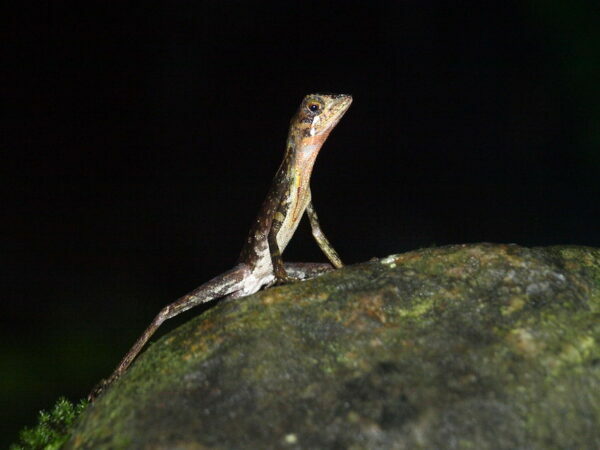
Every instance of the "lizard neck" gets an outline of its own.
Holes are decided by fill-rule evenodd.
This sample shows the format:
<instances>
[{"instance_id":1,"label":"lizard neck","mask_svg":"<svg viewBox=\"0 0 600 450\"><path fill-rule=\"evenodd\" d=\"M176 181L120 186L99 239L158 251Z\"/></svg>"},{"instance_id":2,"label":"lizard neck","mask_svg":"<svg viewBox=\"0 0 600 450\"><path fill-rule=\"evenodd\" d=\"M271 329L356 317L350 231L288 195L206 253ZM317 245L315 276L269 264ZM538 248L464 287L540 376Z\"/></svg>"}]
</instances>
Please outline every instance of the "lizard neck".
<instances>
[{"instance_id":1,"label":"lizard neck","mask_svg":"<svg viewBox=\"0 0 600 450\"><path fill-rule=\"evenodd\" d=\"M310 179L316 158L328 135L312 136L300 121L292 120L288 136L284 158L274 178L269 191L253 224L238 261L247 264L251 269L260 266L271 267L271 259L267 237L271 227L274 214L279 211L284 217L283 224L277 238L280 251L284 249L294 233L310 199Z\"/></svg>"},{"instance_id":2,"label":"lizard neck","mask_svg":"<svg viewBox=\"0 0 600 450\"><path fill-rule=\"evenodd\" d=\"M288 183L280 201L284 206L284 211L285 220L280 234L284 237L288 234L287 229L291 227L293 233L310 199L310 180L316 158L327 136L311 136L291 126L287 147L286 158L289 162L288 167L286 167ZM284 242L278 242L281 250L285 247L290 239L283 239Z\"/></svg>"}]
</instances>

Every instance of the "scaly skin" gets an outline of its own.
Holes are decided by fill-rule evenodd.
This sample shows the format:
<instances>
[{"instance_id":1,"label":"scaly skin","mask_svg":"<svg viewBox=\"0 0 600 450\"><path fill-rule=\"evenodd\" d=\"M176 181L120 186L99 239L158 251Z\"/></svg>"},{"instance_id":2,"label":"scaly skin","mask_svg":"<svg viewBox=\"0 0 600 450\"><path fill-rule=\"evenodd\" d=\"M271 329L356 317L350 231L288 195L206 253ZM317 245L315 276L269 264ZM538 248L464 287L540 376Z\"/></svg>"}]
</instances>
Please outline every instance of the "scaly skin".
<instances>
[{"instance_id":1,"label":"scaly skin","mask_svg":"<svg viewBox=\"0 0 600 450\"><path fill-rule=\"evenodd\" d=\"M305 97L297 112L291 120L284 159L276 174L273 182L243 249L239 261L246 264L255 271L262 268L260 276L274 275L278 281L286 281L289 277L284 271L281 255L291 238L308 206L314 212L311 202L311 194L309 183L315 160L324 142L351 104L352 98L347 95L325 95L313 94ZM342 266L340 259L320 230L315 212L311 221L313 233L323 237L318 243L336 269Z\"/></svg>"},{"instance_id":2,"label":"scaly skin","mask_svg":"<svg viewBox=\"0 0 600 450\"><path fill-rule=\"evenodd\" d=\"M223 274L216 277L163 308L125 356L111 376L95 387L88 397L91 402L109 385L122 375L160 325L165 321L197 305L222 297L237 298L255 293L263 287L271 285L276 282L280 283L309 278L331 269L330 264L306 263L284 264L281 255L294 233L305 211L310 221L313 234L319 246L336 269L342 267L341 260L321 230L312 202L309 183L315 160L324 142L352 103L352 96L339 94L312 94L306 96L291 121L284 158L276 174L267 196L251 229L236 266Z\"/></svg>"}]
</instances>

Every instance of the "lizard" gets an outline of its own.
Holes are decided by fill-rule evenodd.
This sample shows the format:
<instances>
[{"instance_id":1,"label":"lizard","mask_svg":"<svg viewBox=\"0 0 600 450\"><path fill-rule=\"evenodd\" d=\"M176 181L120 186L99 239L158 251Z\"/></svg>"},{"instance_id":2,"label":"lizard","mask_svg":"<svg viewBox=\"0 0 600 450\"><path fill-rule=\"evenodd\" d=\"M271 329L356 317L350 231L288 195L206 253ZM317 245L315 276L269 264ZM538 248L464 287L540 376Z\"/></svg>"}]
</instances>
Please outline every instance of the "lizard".
<instances>
[{"instance_id":1,"label":"lizard","mask_svg":"<svg viewBox=\"0 0 600 450\"><path fill-rule=\"evenodd\" d=\"M255 293L263 287L311 278L326 271L342 267L343 263L322 231L312 200L310 180L315 160L323 144L352 103L352 96L344 94L311 94L304 97L290 124L283 161L277 171L267 195L253 224L237 262L233 268L203 284L162 309L126 354L110 377L100 382L87 398L92 401L109 385L118 379L127 369L151 337L164 321L196 306L220 298L235 299ZM330 263L284 263L281 255L294 233L305 211L309 220L313 236Z\"/></svg>"}]
</instances>

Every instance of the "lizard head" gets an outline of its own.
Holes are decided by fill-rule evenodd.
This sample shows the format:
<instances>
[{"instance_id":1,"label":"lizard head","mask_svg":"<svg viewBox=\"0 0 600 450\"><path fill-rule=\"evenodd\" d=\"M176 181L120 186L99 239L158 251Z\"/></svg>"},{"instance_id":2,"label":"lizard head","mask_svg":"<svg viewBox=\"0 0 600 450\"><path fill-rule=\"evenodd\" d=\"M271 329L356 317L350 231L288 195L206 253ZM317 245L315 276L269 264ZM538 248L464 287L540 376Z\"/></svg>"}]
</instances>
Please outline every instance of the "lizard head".
<instances>
[{"instance_id":1,"label":"lizard head","mask_svg":"<svg viewBox=\"0 0 600 450\"><path fill-rule=\"evenodd\" d=\"M301 127L304 137L322 137L323 140L327 138L331 130L335 127L352 103L352 96L343 94L310 94L305 96L296 115L291 121Z\"/></svg>"}]
</instances>

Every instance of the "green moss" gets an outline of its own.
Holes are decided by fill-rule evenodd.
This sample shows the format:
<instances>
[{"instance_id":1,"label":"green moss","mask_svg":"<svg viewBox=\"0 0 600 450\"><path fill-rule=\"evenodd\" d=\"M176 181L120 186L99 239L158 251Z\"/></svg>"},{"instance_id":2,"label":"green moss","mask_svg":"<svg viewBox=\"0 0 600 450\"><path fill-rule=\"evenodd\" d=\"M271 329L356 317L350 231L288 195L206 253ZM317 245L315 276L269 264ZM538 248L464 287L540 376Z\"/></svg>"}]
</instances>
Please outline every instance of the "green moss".
<instances>
[{"instance_id":1,"label":"green moss","mask_svg":"<svg viewBox=\"0 0 600 450\"><path fill-rule=\"evenodd\" d=\"M304 448L446 448L451 441L465 448L600 448L597 426L600 416L600 327L598 319L600 283L600 249L564 247L528 249L512 245L479 244L420 250L344 268L311 281L273 288L235 301L223 302L156 342L135 362L131 369L86 411L73 434L70 448L265 448L294 439Z\"/></svg>"},{"instance_id":2,"label":"green moss","mask_svg":"<svg viewBox=\"0 0 600 450\"><path fill-rule=\"evenodd\" d=\"M71 426L87 405L86 400L81 400L78 404L74 404L64 398L60 398L50 412L40 411L39 416L39 422L35 427L23 429L20 433L19 442L11 445L10 450L18 450L41 449L48 450L59 449L69 439L70 435Z\"/></svg>"}]
</instances>

